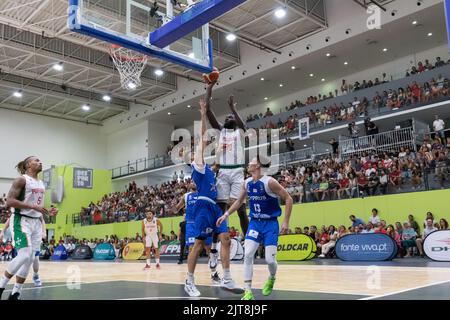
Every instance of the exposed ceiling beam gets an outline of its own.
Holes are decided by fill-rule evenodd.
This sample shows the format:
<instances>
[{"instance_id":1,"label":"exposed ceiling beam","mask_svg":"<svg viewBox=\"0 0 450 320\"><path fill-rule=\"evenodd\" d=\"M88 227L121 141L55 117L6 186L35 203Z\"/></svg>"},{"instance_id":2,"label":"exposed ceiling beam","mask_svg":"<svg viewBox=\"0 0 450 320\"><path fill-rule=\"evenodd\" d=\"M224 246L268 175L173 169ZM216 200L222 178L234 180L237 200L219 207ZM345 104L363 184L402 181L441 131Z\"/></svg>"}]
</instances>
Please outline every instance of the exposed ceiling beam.
<instances>
[{"instance_id":1,"label":"exposed ceiling beam","mask_svg":"<svg viewBox=\"0 0 450 320\"><path fill-rule=\"evenodd\" d=\"M43 8L49 4L51 0L45 0L41 2L38 7L34 9L33 13L26 18L22 24L21 28L27 25L29 21L30 21L37 15L41 12Z\"/></svg>"}]
</instances>

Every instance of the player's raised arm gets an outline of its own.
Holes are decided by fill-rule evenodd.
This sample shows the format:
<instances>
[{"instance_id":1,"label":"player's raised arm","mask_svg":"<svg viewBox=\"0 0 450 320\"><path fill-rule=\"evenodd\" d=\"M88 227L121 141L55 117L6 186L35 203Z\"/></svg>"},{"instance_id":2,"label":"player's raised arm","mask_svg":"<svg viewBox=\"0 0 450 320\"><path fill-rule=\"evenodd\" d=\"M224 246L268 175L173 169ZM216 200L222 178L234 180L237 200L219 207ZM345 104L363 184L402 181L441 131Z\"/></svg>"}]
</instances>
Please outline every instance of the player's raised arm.
<instances>
[{"instance_id":1,"label":"player's raised arm","mask_svg":"<svg viewBox=\"0 0 450 320\"><path fill-rule=\"evenodd\" d=\"M217 221L216 225L219 226L220 226L223 221L233 213L241 207L241 206L244 202L247 195L247 192L245 186L242 189L238 199L234 202L231 206Z\"/></svg>"},{"instance_id":2,"label":"player's raised arm","mask_svg":"<svg viewBox=\"0 0 450 320\"><path fill-rule=\"evenodd\" d=\"M211 127L218 130L222 130L223 126L222 124L218 122L217 118L211 108L212 94L212 89L214 86L216 82L211 82L213 83L208 84L206 96L206 106L207 116L210 123Z\"/></svg>"},{"instance_id":3,"label":"player's raised arm","mask_svg":"<svg viewBox=\"0 0 450 320\"><path fill-rule=\"evenodd\" d=\"M228 100L228 104L235 118L237 126L241 129L245 131L247 130L247 128L244 122L237 111L236 106L237 108L237 102L235 102L233 94L232 96L231 94Z\"/></svg>"},{"instance_id":4,"label":"player's raised arm","mask_svg":"<svg viewBox=\"0 0 450 320\"><path fill-rule=\"evenodd\" d=\"M204 168L204 156L203 154L206 147L206 141L204 136L205 136L207 126L206 121L207 105L207 101L206 103L205 99L201 98L199 102L201 117L201 131L200 142L195 153L194 158L194 162L197 167L201 170Z\"/></svg>"},{"instance_id":5,"label":"player's raised arm","mask_svg":"<svg viewBox=\"0 0 450 320\"><path fill-rule=\"evenodd\" d=\"M9 192L7 198L7 204L6 202L7 207L11 207L17 209L26 209L35 210L43 214L48 214L47 210L44 208L37 205L25 203L25 202L18 200L19 197L26 184L26 181L24 177L20 177L16 179L15 179Z\"/></svg>"},{"instance_id":6,"label":"player's raised arm","mask_svg":"<svg viewBox=\"0 0 450 320\"><path fill-rule=\"evenodd\" d=\"M293 205L293 200L292 198L286 190L286 189L281 186L278 182L278 181L272 178L269 181L269 188L285 202L285 216L283 220L280 233L282 234L286 234L289 229L289 223Z\"/></svg>"}]
</instances>

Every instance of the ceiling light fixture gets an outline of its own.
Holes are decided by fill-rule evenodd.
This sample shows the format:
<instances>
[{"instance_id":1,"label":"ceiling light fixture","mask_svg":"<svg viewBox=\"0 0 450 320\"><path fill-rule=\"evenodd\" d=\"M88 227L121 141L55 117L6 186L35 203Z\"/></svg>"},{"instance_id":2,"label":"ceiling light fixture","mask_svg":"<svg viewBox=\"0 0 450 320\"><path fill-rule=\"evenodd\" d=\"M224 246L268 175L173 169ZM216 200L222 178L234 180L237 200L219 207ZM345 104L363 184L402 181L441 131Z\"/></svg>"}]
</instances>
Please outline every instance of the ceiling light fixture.
<instances>
[{"instance_id":1,"label":"ceiling light fixture","mask_svg":"<svg viewBox=\"0 0 450 320\"><path fill-rule=\"evenodd\" d=\"M329 57L332 55L329 53L327 53L326 56Z\"/></svg>"},{"instance_id":2,"label":"ceiling light fixture","mask_svg":"<svg viewBox=\"0 0 450 320\"><path fill-rule=\"evenodd\" d=\"M20 89L19 91L15 91L13 94L14 97L18 98L22 98L23 96L22 92Z\"/></svg>"},{"instance_id":3,"label":"ceiling light fixture","mask_svg":"<svg viewBox=\"0 0 450 320\"><path fill-rule=\"evenodd\" d=\"M103 100L107 102L110 102L111 100L111 96L105 94L104 96L103 94Z\"/></svg>"},{"instance_id":4,"label":"ceiling light fixture","mask_svg":"<svg viewBox=\"0 0 450 320\"><path fill-rule=\"evenodd\" d=\"M280 19L285 17L287 13L285 9L284 8L280 8L276 10L274 14L275 14L276 17Z\"/></svg>"},{"instance_id":5,"label":"ceiling light fixture","mask_svg":"<svg viewBox=\"0 0 450 320\"><path fill-rule=\"evenodd\" d=\"M417 25L418 22L415 20L411 23L414 25Z\"/></svg>"},{"instance_id":6,"label":"ceiling light fixture","mask_svg":"<svg viewBox=\"0 0 450 320\"><path fill-rule=\"evenodd\" d=\"M82 109L85 111L89 111L91 109L89 104L86 104L82 106Z\"/></svg>"},{"instance_id":7,"label":"ceiling light fixture","mask_svg":"<svg viewBox=\"0 0 450 320\"><path fill-rule=\"evenodd\" d=\"M434 34L431 32L430 33L429 32L427 36L430 37Z\"/></svg>"},{"instance_id":8,"label":"ceiling light fixture","mask_svg":"<svg viewBox=\"0 0 450 320\"><path fill-rule=\"evenodd\" d=\"M313 77L314 77L314 74L312 73L308 76Z\"/></svg>"},{"instance_id":9,"label":"ceiling light fixture","mask_svg":"<svg viewBox=\"0 0 450 320\"><path fill-rule=\"evenodd\" d=\"M235 34L231 33L229 33L226 37L227 40L231 42L236 40L236 38L237 38Z\"/></svg>"},{"instance_id":10,"label":"ceiling light fixture","mask_svg":"<svg viewBox=\"0 0 450 320\"><path fill-rule=\"evenodd\" d=\"M57 63L53 65L53 69L57 71L62 71L64 69L63 64L64 63L60 62L58 63Z\"/></svg>"},{"instance_id":11,"label":"ceiling light fixture","mask_svg":"<svg viewBox=\"0 0 450 320\"><path fill-rule=\"evenodd\" d=\"M164 73L164 71L160 69L156 69L154 72L156 76L162 76Z\"/></svg>"}]
</instances>

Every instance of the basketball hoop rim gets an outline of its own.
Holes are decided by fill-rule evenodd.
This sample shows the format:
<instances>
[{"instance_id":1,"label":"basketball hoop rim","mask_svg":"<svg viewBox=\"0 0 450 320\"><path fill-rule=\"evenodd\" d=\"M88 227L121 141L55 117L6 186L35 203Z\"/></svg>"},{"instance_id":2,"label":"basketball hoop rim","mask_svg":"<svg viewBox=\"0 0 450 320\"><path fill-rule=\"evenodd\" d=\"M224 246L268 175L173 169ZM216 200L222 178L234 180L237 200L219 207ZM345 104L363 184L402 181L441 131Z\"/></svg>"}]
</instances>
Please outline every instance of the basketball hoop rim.
<instances>
[{"instance_id":1,"label":"basketball hoop rim","mask_svg":"<svg viewBox=\"0 0 450 320\"><path fill-rule=\"evenodd\" d=\"M143 63L147 61L147 56L144 54L138 53L142 55L142 57L140 58L134 58L128 57L119 53L114 52L114 50L119 50L117 49L125 48L123 46L112 44L109 48L110 55L116 57L122 61L129 61L139 63Z\"/></svg>"}]
</instances>

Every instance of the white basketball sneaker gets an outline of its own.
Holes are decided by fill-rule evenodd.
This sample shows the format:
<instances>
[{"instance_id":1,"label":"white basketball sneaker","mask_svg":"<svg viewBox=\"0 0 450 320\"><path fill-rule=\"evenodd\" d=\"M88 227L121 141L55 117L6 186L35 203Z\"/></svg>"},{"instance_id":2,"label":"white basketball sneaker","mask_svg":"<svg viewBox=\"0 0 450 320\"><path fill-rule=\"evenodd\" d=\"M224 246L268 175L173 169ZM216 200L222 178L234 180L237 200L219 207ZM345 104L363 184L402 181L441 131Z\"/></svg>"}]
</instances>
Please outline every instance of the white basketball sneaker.
<instances>
[{"instance_id":1,"label":"white basketball sneaker","mask_svg":"<svg viewBox=\"0 0 450 320\"><path fill-rule=\"evenodd\" d=\"M185 292L191 297L199 297L201 294L196 287L194 283L189 283L188 280L186 280L184 288Z\"/></svg>"},{"instance_id":2,"label":"white basketball sneaker","mask_svg":"<svg viewBox=\"0 0 450 320\"><path fill-rule=\"evenodd\" d=\"M216 269L218 264L218 253L210 253L209 262L209 268L212 269Z\"/></svg>"},{"instance_id":3,"label":"white basketball sneaker","mask_svg":"<svg viewBox=\"0 0 450 320\"><path fill-rule=\"evenodd\" d=\"M39 275L33 275L33 282L36 288L37 287L41 287L42 285L42 283L39 277Z\"/></svg>"},{"instance_id":4,"label":"white basketball sneaker","mask_svg":"<svg viewBox=\"0 0 450 320\"><path fill-rule=\"evenodd\" d=\"M233 293L240 294L244 293L244 291L241 287L237 286L233 279L227 279L223 278L221 284L221 288L232 292Z\"/></svg>"}]
</instances>

